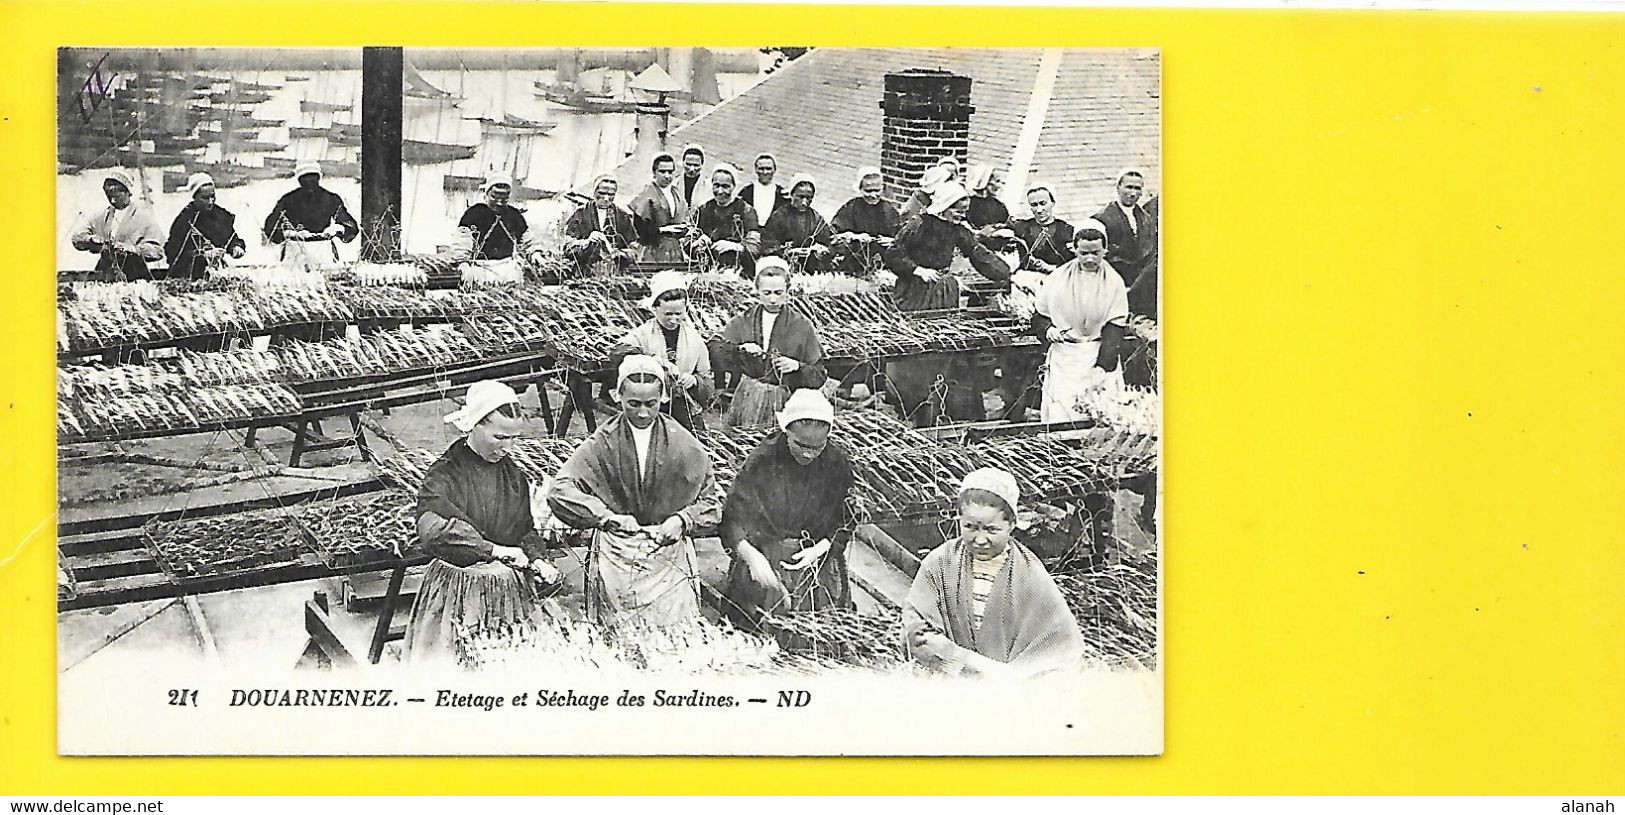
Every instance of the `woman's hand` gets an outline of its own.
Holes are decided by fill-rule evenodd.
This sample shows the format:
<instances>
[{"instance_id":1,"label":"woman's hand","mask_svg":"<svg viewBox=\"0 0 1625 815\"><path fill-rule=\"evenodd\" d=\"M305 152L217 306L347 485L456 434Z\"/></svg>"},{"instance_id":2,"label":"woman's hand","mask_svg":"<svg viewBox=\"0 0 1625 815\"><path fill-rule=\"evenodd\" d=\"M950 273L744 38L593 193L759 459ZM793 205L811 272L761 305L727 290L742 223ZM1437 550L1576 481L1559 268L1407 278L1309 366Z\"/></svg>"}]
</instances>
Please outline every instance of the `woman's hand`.
<instances>
[{"instance_id":1,"label":"woman's hand","mask_svg":"<svg viewBox=\"0 0 1625 815\"><path fill-rule=\"evenodd\" d=\"M542 559L534 559L529 563L529 568L544 583L548 585L554 585L562 581L562 575L557 568L547 561Z\"/></svg>"},{"instance_id":2,"label":"woman's hand","mask_svg":"<svg viewBox=\"0 0 1625 815\"><path fill-rule=\"evenodd\" d=\"M626 535L636 534L642 527L635 518L629 515L612 515L605 519L601 526L604 530Z\"/></svg>"},{"instance_id":3,"label":"woman's hand","mask_svg":"<svg viewBox=\"0 0 1625 815\"><path fill-rule=\"evenodd\" d=\"M800 550L793 556L790 561L782 562L781 566L787 571L800 571L810 568L815 568L824 555L833 547L830 539L826 538L821 540L814 545Z\"/></svg>"},{"instance_id":4,"label":"woman's hand","mask_svg":"<svg viewBox=\"0 0 1625 815\"><path fill-rule=\"evenodd\" d=\"M783 356L774 357L773 364L776 370L782 375L786 375L798 370L801 366L800 362L792 358Z\"/></svg>"},{"instance_id":5,"label":"woman's hand","mask_svg":"<svg viewBox=\"0 0 1625 815\"><path fill-rule=\"evenodd\" d=\"M764 354L764 349L759 345L753 342L746 342L739 346L741 352L752 355L760 355Z\"/></svg>"},{"instance_id":6,"label":"woman's hand","mask_svg":"<svg viewBox=\"0 0 1625 815\"><path fill-rule=\"evenodd\" d=\"M1080 341L1070 331L1053 326L1048 329L1046 336L1050 343L1070 343Z\"/></svg>"},{"instance_id":7,"label":"woman's hand","mask_svg":"<svg viewBox=\"0 0 1625 815\"><path fill-rule=\"evenodd\" d=\"M920 266L915 269L915 274L922 282L929 283L934 282L941 277L941 272L931 268Z\"/></svg>"},{"instance_id":8,"label":"woman's hand","mask_svg":"<svg viewBox=\"0 0 1625 815\"><path fill-rule=\"evenodd\" d=\"M755 586L770 596L782 599L789 594L763 554L747 541L741 541L735 550L735 557L740 558L745 568L747 576ZM768 602L769 608L776 603Z\"/></svg>"},{"instance_id":9,"label":"woman's hand","mask_svg":"<svg viewBox=\"0 0 1625 815\"><path fill-rule=\"evenodd\" d=\"M910 647L916 658L923 657L928 661L939 663L948 661L956 647L947 637L936 631L926 628L921 628L912 632L910 639Z\"/></svg>"},{"instance_id":10,"label":"woman's hand","mask_svg":"<svg viewBox=\"0 0 1625 815\"><path fill-rule=\"evenodd\" d=\"M529 559L523 550L517 547L498 545L493 545L492 554L496 560L517 570L523 570L530 565Z\"/></svg>"},{"instance_id":11,"label":"woman's hand","mask_svg":"<svg viewBox=\"0 0 1625 815\"><path fill-rule=\"evenodd\" d=\"M653 536L658 544L663 546L676 543L681 539L686 527L685 523L679 515L671 515L654 530Z\"/></svg>"}]
</instances>

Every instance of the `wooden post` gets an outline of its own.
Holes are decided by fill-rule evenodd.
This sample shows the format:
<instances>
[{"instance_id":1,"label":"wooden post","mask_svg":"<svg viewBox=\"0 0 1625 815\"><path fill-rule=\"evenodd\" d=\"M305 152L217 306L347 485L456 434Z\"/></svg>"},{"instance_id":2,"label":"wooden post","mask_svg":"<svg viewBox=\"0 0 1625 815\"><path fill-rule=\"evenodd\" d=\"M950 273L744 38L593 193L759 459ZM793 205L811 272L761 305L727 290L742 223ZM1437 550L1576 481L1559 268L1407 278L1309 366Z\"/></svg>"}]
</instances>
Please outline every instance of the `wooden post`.
<instances>
[{"instance_id":1,"label":"wooden post","mask_svg":"<svg viewBox=\"0 0 1625 815\"><path fill-rule=\"evenodd\" d=\"M404 66L404 49L400 47L364 47L363 52L361 175L362 199L361 206L362 260L387 261L398 259L401 247L402 191L402 85Z\"/></svg>"},{"instance_id":2,"label":"wooden post","mask_svg":"<svg viewBox=\"0 0 1625 815\"><path fill-rule=\"evenodd\" d=\"M395 566L392 572L370 645L368 659L371 664L378 664L386 643L390 638L395 609L407 568L406 562L403 558Z\"/></svg>"}]
</instances>

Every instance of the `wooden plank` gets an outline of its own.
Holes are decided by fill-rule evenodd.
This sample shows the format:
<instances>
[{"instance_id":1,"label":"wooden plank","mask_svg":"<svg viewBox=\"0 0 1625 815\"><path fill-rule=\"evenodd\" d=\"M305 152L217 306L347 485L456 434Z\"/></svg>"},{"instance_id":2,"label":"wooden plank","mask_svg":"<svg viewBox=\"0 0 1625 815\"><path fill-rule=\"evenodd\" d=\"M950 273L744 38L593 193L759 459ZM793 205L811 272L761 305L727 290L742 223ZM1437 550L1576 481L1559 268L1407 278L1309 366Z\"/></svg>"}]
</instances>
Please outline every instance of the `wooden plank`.
<instances>
[{"instance_id":1,"label":"wooden plank","mask_svg":"<svg viewBox=\"0 0 1625 815\"><path fill-rule=\"evenodd\" d=\"M105 595L119 595L125 593L132 593L126 602L157 599L179 596L178 592L165 592L160 590L174 585L170 577L162 572L155 572L111 578L105 580L77 581L78 598L59 601L59 610L89 607L110 604L103 602L90 602L90 598Z\"/></svg>"},{"instance_id":2,"label":"wooden plank","mask_svg":"<svg viewBox=\"0 0 1625 815\"><path fill-rule=\"evenodd\" d=\"M200 604L194 596L186 595L182 600L192 624L199 645L209 663L215 665L220 665L221 661L212 632Z\"/></svg>"},{"instance_id":3,"label":"wooden plank","mask_svg":"<svg viewBox=\"0 0 1625 815\"><path fill-rule=\"evenodd\" d=\"M872 524L865 524L855 529L854 540L868 544L881 559L912 579L920 567L920 559L885 532Z\"/></svg>"},{"instance_id":4,"label":"wooden plank","mask_svg":"<svg viewBox=\"0 0 1625 815\"><path fill-rule=\"evenodd\" d=\"M393 619L403 580L409 564L402 560L391 571L390 580L383 599L383 603L369 648L367 657L370 664L377 664L381 657L384 646L392 631Z\"/></svg>"},{"instance_id":5,"label":"wooden plank","mask_svg":"<svg viewBox=\"0 0 1625 815\"><path fill-rule=\"evenodd\" d=\"M850 576L852 580L877 599L893 609L900 608L906 600L912 581L912 577L890 563L864 541L855 538L848 542L846 553Z\"/></svg>"},{"instance_id":6,"label":"wooden plank","mask_svg":"<svg viewBox=\"0 0 1625 815\"><path fill-rule=\"evenodd\" d=\"M145 538L140 529L126 529L89 533L78 535L58 536L58 547L63 555L71 559L81 555L125 551L134 549L146 550Z\"/></svg>"}]
</instances>

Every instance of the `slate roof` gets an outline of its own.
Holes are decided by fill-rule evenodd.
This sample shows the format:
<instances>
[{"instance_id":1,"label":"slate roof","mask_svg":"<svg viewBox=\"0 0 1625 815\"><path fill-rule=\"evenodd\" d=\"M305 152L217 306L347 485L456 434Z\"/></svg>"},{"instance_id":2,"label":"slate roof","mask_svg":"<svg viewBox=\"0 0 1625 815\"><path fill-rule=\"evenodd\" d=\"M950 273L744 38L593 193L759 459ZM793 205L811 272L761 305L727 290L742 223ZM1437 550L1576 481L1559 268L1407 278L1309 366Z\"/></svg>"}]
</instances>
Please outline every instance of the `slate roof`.
<instances>
[{"instance_id":1,"label":"slate roof","mask_svg":"<svg viewBox=\"0 0 1625 815\"><path fill-rule=\"evenodd\" d=\"M818 209L828 215L851 196L858 168L879 163L884 74L910 68L940 68L973 78L969 160L1009 168L1037 81L1042 51L1035 49L820 49L814 50L698 118L672 131L667 144L673 151L692 141L705 147L709 162L727 161L747 170L757 152L772 152L778 159L780 184L798 172L810 172L819 182ZM1063 50L1028 183L1045 182L1057 192L1060 216L1074 221L1091 214L1112 200L1116 173L1125 166L1138 165L1147 173L1147 191L1160 191L1160 54L1152 49ZM630 161L617 168L624 190L638 190L648 181L649 170ZM1026 216L1022 191L1006 189L1002 195L1016 217Z\"/></svg>"}]
</instances>

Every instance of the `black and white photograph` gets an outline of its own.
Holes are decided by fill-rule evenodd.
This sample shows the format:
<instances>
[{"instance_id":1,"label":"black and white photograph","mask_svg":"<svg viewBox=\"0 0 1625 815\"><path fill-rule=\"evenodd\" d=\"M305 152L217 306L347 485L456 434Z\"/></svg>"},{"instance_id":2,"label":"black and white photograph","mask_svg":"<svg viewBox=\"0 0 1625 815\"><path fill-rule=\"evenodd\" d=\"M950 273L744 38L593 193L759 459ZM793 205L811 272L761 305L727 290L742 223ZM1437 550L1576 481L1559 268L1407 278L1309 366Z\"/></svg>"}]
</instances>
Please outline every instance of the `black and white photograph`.
<instances>
[{"instance_id":1,"label":"black and white photograph","mask_svg":"<svg viewBox=\"0 0 1625 815\"><path fill-rule=\"evenodd\" d=\"M60 48L57 63L58 752L70 755L1016 755L1161 754L1163 742L1160 326L1161 54L1155 49L956 49L812 47L410 48Z\"/></svg>"}]
</instances>

